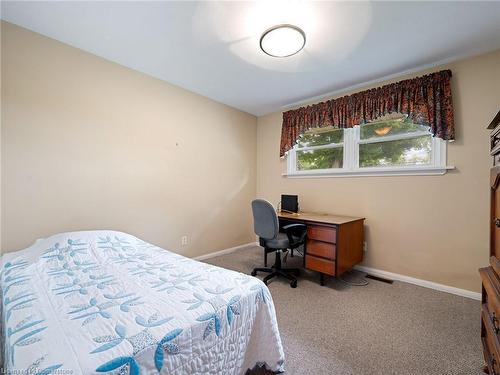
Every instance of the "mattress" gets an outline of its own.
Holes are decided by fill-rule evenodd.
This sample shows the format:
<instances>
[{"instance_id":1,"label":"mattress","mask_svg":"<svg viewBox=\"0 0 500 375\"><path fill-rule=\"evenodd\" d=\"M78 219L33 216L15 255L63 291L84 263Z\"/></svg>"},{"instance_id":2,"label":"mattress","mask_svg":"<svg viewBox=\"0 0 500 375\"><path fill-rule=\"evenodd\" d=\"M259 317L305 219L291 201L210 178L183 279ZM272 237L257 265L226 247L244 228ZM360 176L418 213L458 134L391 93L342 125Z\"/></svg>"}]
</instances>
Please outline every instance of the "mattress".
<instances>
[{"instance_id":1,"label":"mattress","mask_svg":"<svg viewBox=\"0 0 500 375\"><path fill-rule=\"evenodd\" d=\"M3 367L12 373L49 374L131 374L243 374L250 368L261 365L274 372L284 372L284 356L272 298L266 286L259 280L250 276L196 261L163 249L125 233L112 231L86 231L59 234L40 240L25 250L4 255L1 260L1 302Z\"/></svg>"}]
</instances>

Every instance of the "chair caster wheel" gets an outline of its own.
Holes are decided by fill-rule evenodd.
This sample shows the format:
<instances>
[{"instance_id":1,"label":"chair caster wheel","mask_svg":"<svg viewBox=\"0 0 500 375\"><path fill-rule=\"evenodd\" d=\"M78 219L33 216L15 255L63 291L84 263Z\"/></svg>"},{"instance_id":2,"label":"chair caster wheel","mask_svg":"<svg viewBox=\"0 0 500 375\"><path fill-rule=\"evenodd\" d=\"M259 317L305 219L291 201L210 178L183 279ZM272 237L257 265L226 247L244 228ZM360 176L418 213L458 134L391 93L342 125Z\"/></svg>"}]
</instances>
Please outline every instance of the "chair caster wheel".
<instances>
[{"instance_id":1,"label":"chair caster wheel","mask_svg":"<svg viewBox=\"0 0 500 375\"><path fill-rule=\"evenodd\" d=\"M296 288L297 286L297 282L296 280L292 280L290 284L291 288Z\"/></svg>"},{"instance_id":2,"label":"chair caster wheel","mask_svg":"<svg viewBox=\"0 0 500 375\"><path fill-rule=\"evenodd\" d=\"M263 280L264 284L267 286L268 285L268 281L267 280Z\"/></svg>"},{"instance_id":3,"label":"chair caster wheel","mask_svg":"<svg viewBox=\"0 0 500 375\"><path fill-rule=\"evenodd\" d=\"M256 276L257 274L257 272L253 270L252 270L251 274L252 276Z\"/></svg>"}]
</instances>

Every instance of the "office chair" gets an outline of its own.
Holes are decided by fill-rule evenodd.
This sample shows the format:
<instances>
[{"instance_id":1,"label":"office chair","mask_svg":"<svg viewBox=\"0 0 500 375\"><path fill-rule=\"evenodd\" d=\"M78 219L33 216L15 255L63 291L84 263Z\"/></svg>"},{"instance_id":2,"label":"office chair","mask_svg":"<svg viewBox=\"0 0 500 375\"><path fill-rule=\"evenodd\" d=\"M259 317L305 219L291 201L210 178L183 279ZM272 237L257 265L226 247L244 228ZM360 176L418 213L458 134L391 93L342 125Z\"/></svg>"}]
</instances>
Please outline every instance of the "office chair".
<instances>
[{"instance_id":1,"label":"office chair","mask_svg":"<svg viewBox=\"0 0 500 375\"><path fill-rule=\"evenodd\" d=\"M284 233L280 233L278 218L275 210L271 203L262 199L257 199L252 202L252 209L254 221L254 233L259 236L259 243L264 249L267 261L267 253L274 251L276 252L275 264L271 267L259 268L254 268L250 275L256 276L258 272L270 273L263 280L266 285L269 280L276 276L281 276L290 280L290 286L295 289L297 285L297 279L291 274L300 275L300 270L296 268L282 268L281 252L288 249L293 250L305 243L306 231L306 226L303 224L290 224L283 227Z\"/></svg>"}]
</instances>

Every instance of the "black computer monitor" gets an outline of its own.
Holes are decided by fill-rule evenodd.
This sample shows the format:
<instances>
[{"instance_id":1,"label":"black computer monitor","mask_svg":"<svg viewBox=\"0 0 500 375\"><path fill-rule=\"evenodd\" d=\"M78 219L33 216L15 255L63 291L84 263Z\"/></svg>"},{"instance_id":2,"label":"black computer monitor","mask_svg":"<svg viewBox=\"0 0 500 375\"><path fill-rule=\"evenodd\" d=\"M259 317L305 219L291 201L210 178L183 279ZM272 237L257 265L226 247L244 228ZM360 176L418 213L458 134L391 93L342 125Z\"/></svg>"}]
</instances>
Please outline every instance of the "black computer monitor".
<instances>
[{"instance_id":1,"label":"black computer monitor","mask_svg":"<svg viewBox=\"0 0 500 375\"><path fill-rule=\"evenodd\" d=\"M281 195L281 210L286 211L297 213L299 208L298 201L298 195Z\"/></svg>"}]
</instances>

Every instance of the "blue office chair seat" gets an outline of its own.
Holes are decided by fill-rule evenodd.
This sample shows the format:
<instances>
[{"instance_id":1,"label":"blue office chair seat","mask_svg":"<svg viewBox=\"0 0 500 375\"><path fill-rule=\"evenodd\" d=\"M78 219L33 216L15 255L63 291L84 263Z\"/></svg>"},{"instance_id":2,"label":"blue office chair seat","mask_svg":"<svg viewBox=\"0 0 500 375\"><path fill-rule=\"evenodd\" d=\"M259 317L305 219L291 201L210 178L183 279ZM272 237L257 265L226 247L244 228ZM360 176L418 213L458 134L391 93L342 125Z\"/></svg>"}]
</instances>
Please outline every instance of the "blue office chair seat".
<instances>
[{"instance_id":1,"label":"blue office chair seat","mask_svg":"<svg viewBox=\"0 0 500 375\"><path fill-rule=\"evenodd\" d=\"M290 243L288 235L284 233L279 232L276 238L268 240L265 241L265 243L268 248L275 249L287 249ZM292 235L293 242L298 242L300 238L296 236Z\"/></svg>"}]
</instances>

